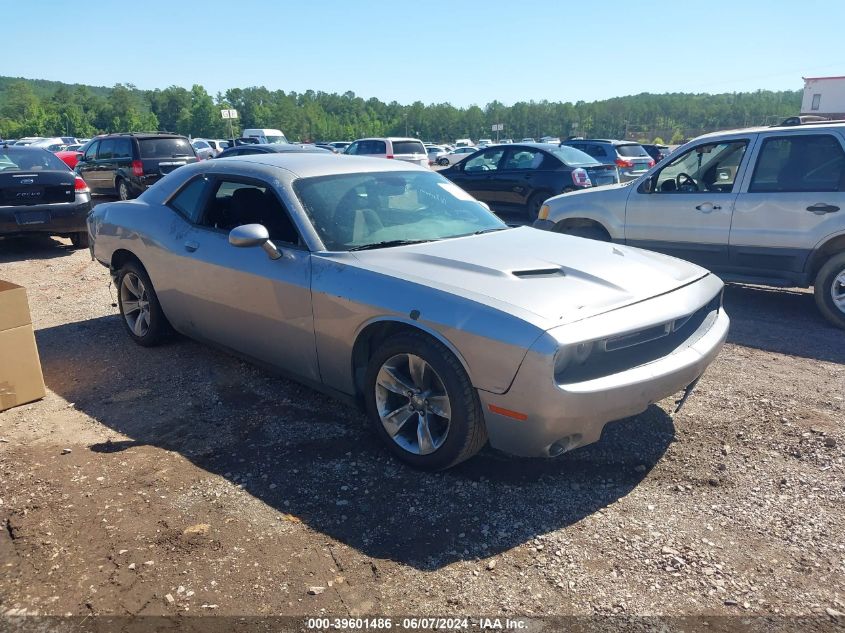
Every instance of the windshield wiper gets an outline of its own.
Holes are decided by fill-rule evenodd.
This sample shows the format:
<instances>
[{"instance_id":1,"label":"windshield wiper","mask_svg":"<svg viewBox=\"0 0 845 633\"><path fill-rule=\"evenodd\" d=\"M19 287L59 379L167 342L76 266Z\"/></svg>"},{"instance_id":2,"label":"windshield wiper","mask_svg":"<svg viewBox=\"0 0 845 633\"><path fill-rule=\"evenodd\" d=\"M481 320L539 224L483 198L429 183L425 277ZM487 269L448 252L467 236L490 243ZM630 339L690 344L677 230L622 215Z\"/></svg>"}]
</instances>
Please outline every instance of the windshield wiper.
<instances>
[{"instance_id":1,"label":"windshield wiper","mask_svg":"<svg viewBox=\"0 0 845 633\"><path fill-rule=\"evenodd\" d=\"M509 229L514 227L508 226L502 227L494 227L486 229L475 231L472 235L478 235L493 232Z\"/></svg>"},{"instance_id":2,"label":"windshield wiper","mask_svg":"<svg viewBox=\"0 0 845 633\"><path fill-rule=\"evenodd\" d=\"M434 241L431 239L426 239L410 240L398 239L396 240L390 240L356 246L348 249L349 252L384 248L428 242Z\"/></svg>"}]
</instances>

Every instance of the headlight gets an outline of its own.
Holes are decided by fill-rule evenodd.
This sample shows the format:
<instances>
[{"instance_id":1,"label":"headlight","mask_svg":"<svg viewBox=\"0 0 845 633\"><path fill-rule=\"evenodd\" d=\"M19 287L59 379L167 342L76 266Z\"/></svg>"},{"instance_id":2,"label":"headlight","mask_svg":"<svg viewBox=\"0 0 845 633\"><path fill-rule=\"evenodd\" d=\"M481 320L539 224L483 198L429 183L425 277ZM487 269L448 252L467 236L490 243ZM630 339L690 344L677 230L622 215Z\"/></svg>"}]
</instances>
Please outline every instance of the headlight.
<instances>
[{"instance_id":1,"label":"headlight","mask_svg":"<svg viewBox=\"0 0 845 633\"><path fill-rule=\"evenodd\" d=\"M547 220L549 215L550 209L549 205L544 204L539 211L538 215L538 219L543 220Z\"/></svg>"},{"instance_id":2,"label":"headlight","mask_svg":"<svg viewBox=\"0 0 845 633\"><path fill-rule=\"evenodd\" d=\"M565 346L558 349L555 358L554 370L556 381L562 382L563 374L568 367L575 364L580 365L586 362L592 353L594 348L594 341L588 341Z\"/></svg>"}]
</instances>

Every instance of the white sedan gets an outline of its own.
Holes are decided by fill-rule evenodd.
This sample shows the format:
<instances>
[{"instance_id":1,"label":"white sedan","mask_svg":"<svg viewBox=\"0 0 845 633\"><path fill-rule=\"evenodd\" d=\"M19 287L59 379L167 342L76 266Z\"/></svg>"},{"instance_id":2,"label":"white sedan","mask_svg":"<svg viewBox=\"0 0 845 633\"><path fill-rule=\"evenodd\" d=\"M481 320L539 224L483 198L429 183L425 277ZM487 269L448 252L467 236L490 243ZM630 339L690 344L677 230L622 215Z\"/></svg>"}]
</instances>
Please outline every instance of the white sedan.
<instances>
[{"instance_id":1,"label":"white sedan","mask_svg":"<svg viewBox=\"0 0 845 633\"><path fill-rule=\"evenodd\" d=\"M468 156L476 152L479 149L476 147L460 147L438 158L436 162L441 166L449 166L459 162Z\"/></svg>"}]
</instances>

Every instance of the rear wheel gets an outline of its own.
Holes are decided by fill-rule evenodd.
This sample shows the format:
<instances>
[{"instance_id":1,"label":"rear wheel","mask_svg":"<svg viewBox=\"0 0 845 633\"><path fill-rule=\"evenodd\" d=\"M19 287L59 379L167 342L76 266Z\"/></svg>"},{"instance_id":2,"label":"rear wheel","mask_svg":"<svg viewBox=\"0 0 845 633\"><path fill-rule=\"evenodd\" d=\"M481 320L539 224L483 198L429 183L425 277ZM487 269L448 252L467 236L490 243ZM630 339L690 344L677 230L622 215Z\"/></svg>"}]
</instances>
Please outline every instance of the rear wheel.
<instances>
[{"instance_id":1,"label":"rear wheel","mask_svg":"<svg viewBox=\"0 0 845 633\"><path fill-rule=\"evenodd\" d=\"M548 197L551 197L546 193L542 192L538 192L531 195L527 204L527 219L532 222L538 219L539 212L543 204Z\"/></svg>"},{"instance_id":2,"label":"rear wheel","mask_svg":"<svg viewBox=\"0 0 845 633\"><path fill-rule=\"evenodd\" d=\"M449 164L449 160L445 158L441 158L437 161L440 166L448 166Z\"/></svg>"},{"instance_id":3,"label":"rear wheel","mask_svg":"<svg viewBox=\"0 0 845 633\"><path fill-rule=\"evenodd\" d=\"M169 330L169 326L160 305L151 281L143 267L135 261L128 261L120 268L117 279L119 308L126 329L133 341L143 346L155 346Z\"/></svg>"},{"instance_id":4,"label":"rear wheel","mask_svg":"<svg viewBox=\"0 0 845 633\"><path fill-rule=\"evenodd\" d=\"M814 294L816 303L821 313L832 323L838 327L845 328L845 252L832 256L822 267L819 271L814 284Z\"/></svg>"},{"instance_id":5,"label":"rear wheel","mask_svg":"<svg viewBox=\"0 0 845 633\"><path fill-rule=\"evenodd\" d=\"M89 244L89 235L87 231L70 234L70 238L72 245L76 248L88 248Z\"/></svg>"},{"instance_id":6,"label":"rear wheel","mask_svg":"<svg viewBox=\"0 0 845 633\"><path fill-rule=\"evenodd\" d=\"M374 430L395 456L413 466L427 470L443 470L468 459L480 450L487 438L478 396L461 364L449 350L439 342L421 333L402 333L389 338L375 352L369 361L365 381L367 411Z\"/></svg>"},{"instance_id":7,"label":"rear wheel","mask_svg":"<svg viewBox=\"0 0 845 633\"><path fill-rule=\"evenodd\" d=\"M124 179L120 178L117 182L117 190L118 198L123 201L131 200L131 195L127 183Z\"/></svg>"}]
</instances>

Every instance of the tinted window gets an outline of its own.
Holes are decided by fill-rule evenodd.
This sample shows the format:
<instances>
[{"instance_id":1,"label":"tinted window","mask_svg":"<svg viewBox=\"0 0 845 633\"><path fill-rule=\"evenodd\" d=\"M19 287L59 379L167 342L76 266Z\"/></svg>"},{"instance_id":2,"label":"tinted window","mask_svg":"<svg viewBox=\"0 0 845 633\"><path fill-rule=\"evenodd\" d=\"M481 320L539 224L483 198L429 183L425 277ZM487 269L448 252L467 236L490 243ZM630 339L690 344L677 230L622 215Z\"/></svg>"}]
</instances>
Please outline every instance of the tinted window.
<instances>
[{"instance_id":1,"label":"tinted window","mask_svg":"<svg viewBox=\"0 0 845 633\"><path fill-rule=\"evenodd\" d=\"M498 169L498 164L504 152L504 148L494 148L480 152L477 156L466 159L464 166L464 172L492 171Z\"/></svg>"},{"instance_id":2,"label":"tinted window","mask_svg":"<svg viewBox=\"0 0 845 633\"><path fill-rule=\"evenodd\" d=\"M114 157L115 139L106 139L100 142L100 148L98 154L98 159L110 159Z\"/></svg>"},{"instance_id":3,"label":"tinted window","mask_svg":"<svg viewBox=\"0 0 845 633\"><path fill-rule=\"evenodd\" d=\"M349 154L357 154L358 144L359 143L355 142L348 146L347 147L344 153Z\"/></svg>"},{"instance_id":4,"label":"tinted window","mask_svg":"<svg viewBox=\"0 0 845 633\"><path fill-rule=\"evenodd\" d=\"M845 191L845 154L836 138L829 135L804 135L766 139L763 143L748 192L810 192Z\"/></svg>"},{"instance_id":5,"label":"tinted window","mask_svg":"<svg viewBox=\"0 0 845 633\"><path fill-rule=\"evenodd\" d=\"M84 157L85 161L90 161L95 159L99 145L99 141L93 141L88 147L85 152Z\"/></svg>"},{"instance_id":6,"label":"tinted window","mask_svg":"<svg viewBox=\"0 0 845 633\"><path fill-rule=\"evenodd\" d=\"M191 222L197 222L199 218L201 209L200 205L203 192L207 183L207 179L199 178L192 181L187 185L171 200L169 204Z\"/></svg>"},{"instance_id":7,"label":"tinted window","mask_svg":"<svg viewBox=\"0 0 845 633\"><path fill-rule=\"evenodd\" d=\"M0 168L3 172L52 170L69 171L68 166L48 150L38 149L27 150L13 147L0 148Z\"/></svg>"},{"instance_id":8,"label":"tinted window","mask_svg":"<svg viewBox=\"0 0 845 633\"><path fill-rule=\"evenodd\" d=\"M393 149L393 154L422 154L426 153L423 144L418 141L392 141Z\"/></svg>"},{"instance_id":9,"label":"tinted window","mask_svg":"<svg viewBox=\"0 0 845 633\"><path fill-rule=\"evenodd\" d=\"M139 140L141 158L158 158L191 157L195 156L195 152L186 138L150 138Z\"/></svg>"},{"instance_id":10,"label":"tinted window","mask_svg":"<svg viewBox=\"0 0 845 633\"><path fill-rule=\"evenodd\" d=\"M386 145L384 141L373 140L369 141L363 141L359 142L356 154L363 154L367 155L372 154L386 154Z\"/></svg>"},{"instance_id":11,"label":"tinted window","mask_svg":"<svg viewBox=\"0 0 845 633\"><path fill-rule=\"evenodd\" d=\"M219 181L202 217L201 225L225 231L246 224L261 224L267 228L271 239L291 244L298 244L298 234L286 211L269 186L248 182L242 182L234 179Z\"/></svg>"},{"instance_id":12,"label":"tinted window","mask_svg":"<svg viewBox=\"0 0 845 633\"><path fill-rule=\"evenodd\" d=\"M649 157L649 155L641 145L635 144L629 145L617 145L616 150L619 155L625 157Z\"/></svg>"},{"instance_id":13,"label":"tinted window","mask_svg":"<svg viewBox=\"0 0 845 633\"><path fill-rule=\"evenodd\" d=\"M528 148L510 151L502 169L513 170L525 170L538 169L543 164L545 155L542 151Z\"/></svg>"},{"instance_id":14,"label":"tinted window","mask_svg":"<svg viewBox=\"0 0 845 633\"><path fill-rule=\"evenodd\" d=\"M122 138L120 139L115 139L113 153L114 158L132 158L132 141L128 138Z\"/></svg>"}]
</instances>

